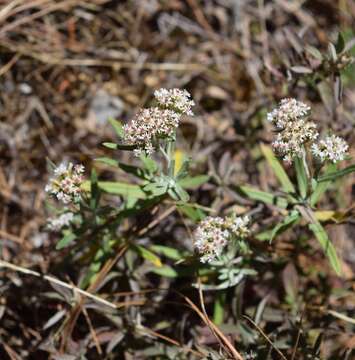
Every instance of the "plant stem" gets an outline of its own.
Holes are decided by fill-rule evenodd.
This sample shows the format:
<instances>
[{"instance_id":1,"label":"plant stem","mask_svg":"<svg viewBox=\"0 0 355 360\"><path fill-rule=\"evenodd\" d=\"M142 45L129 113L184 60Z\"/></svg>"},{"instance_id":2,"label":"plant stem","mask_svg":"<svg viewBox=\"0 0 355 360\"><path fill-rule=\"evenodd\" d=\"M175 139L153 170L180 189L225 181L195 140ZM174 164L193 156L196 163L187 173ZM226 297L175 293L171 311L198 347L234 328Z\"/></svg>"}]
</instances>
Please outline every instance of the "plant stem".
<instances>
[{"instance_id":1,"label":"plant stem","mask_svg":"<svg viewBox=\"0 0 355 360\"><path fill-rule=\"evenodd\" d=\"M167 145L167 152L166 150L168 157L168 176L172 177L174 176L175 160L175 136L173 140L168 140Z\"/></svg>"}]
</instances>

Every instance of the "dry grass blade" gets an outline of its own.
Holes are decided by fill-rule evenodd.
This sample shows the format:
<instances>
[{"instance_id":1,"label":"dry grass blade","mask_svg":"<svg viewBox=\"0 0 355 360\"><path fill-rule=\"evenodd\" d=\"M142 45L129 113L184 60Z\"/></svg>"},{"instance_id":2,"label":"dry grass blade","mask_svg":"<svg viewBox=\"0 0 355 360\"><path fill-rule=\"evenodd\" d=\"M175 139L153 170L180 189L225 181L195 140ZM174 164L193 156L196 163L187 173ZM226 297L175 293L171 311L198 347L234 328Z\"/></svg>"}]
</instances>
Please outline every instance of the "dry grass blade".
<instances>
[{"instance_id":1,"label":"dry grass blade","mask_svg":"<svg viewBox=\"0 0 355 360\"><path fill-rule=\"evenodd\" d=\"M239 360L243 360L243 358L240 354L230 342L217 326L207 317L204 314L189 298L183 295L182 295L185 300L190 306L199 316L205 323L208 327L213 329L213 333L217 334L218 338L217 339L222 341L225 346L234 358L235 359Z\"/></svg>"},{"instance_id":2,"label":"dry grass blade","mask_svg":"<svg viewBox=\"0 0 355 360\"><path fill-rule=\"evenodd\" d=\"M33 276L38 277L51 283L53 283L71 290L75 293L77 293L93 300L101 304L105 305L114 309L118 307L113 303L108 301L87 291L81 289L75 286L58 279L52 276L42 274L38 272L22 267L13 264L3 260L0 260L0 267L6 268L14 271Z\"/></svg>"}]
</instances>

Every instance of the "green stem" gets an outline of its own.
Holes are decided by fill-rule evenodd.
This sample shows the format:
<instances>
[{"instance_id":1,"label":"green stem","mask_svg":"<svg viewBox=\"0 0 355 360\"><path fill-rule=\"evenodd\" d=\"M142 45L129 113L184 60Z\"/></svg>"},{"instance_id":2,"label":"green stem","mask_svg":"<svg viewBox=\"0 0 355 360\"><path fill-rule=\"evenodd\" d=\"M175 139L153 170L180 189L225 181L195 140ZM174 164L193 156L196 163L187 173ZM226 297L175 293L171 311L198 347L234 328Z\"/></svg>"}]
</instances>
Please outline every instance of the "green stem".
<instances>
[{"instance_id":1,"label":"green stem","mask_svg":"<svg viewBox=\"0 0 355 360\"><path fill-rule=\"evenodd\" d=\"M167 152L166 150L168 157L168 176L172 177L174 176L175 160L175 139L173 140L168 140L167 145Z\"/></svg>"}]
</instances>

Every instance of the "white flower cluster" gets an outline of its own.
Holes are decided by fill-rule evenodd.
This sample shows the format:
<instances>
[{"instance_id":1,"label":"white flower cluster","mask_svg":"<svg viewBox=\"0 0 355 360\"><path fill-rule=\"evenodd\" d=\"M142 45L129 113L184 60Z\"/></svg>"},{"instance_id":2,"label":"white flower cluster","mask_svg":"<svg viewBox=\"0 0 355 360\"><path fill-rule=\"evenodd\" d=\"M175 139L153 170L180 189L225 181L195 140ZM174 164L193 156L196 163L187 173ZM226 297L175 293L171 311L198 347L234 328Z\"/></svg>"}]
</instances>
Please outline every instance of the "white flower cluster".
<instances>
[{"instance_id":1,"label":"white flower cluster","mask_svg":"<svg viewBox=\"0 0 355 360\"><path fill-rule=\"evenodd\" d=\"M153 107L154 108L141 109L132 121L124 126L125 138L126 143L137 145L138 147L135 152L138 157L143 150L148 155L154 152L153 141L158 138L168 138L173 136L175 129L179 126L180 115L172 110Z\"/></svg>"},{"instance_id":2,"label":"white flower cluster","mask_svg":"<svg viewBox=\"0 0 355 360\"><path fill-rule=\"evenodd\" d=\"M65 204L68 204L72 202L78 202L81 198L81 185L84 179L83 174L85 169L83 165L73 165L71 162L67 165L62 162L59 166L54 169L54 177L50 179L49 183L45 186L45 191L54 196Z\"/></svg>"},{"instance_id":3,"label":"white flower cluster","mask_svg":"<svg viewBox=\"0 0 355 360\"><path fill-rule=\"evenodd\" d=\"M275 140L272 144L274 151L284 158L282 159L287 162L292 162L292 159L296 156L302 156L303 146L306 142L311 142L317 139L319 135L315 123L306 119L310 113L310 107L307 105L294 99L287 99L282 100L277 108L270 113L267 114L267 119L274 124L278 132Z\"/></svg>"},{"instance_id":4,"label":"white flower cluster","mask_svg":"<svg viewBox=\"0 0 355 360\"><path fill-rule=\"evenodd\" d=\"M225 219L218 217L213 217L209 216L200 222L195 232L195 237L194 246L200 254L200 261L204 263L208 263L219 257L225 247L231 239L236 238L242 239L242 238L246 237L249 232L248 226L249 222L249 217L229 217Z\"/></svg>"},{"instance_id":5,"label":"white flower cluster","mask_svg":"<svg viewBox=\"0 0 355 360\"><path fill-rule=\"evenodd\" d=\"M321 162L328 161L336 162L344 159L348 149L347 143L340 137L333 135L326 138L316 143L319 134L315 123L307 119L311 110L309 106L295 99L286 98L280 101L279 106L271 112L267 114L267 119L276 127L277 131L276 139L272 144L274 151L283 157L283 161L291 162L295 156L301 157L303 152L303 145L310 142L313 155Z\"/></svg>"},{"instance_id":6,"label":"white flower cluster","mask_svg":"<svg viewBox=\"0 0 355 360\"><path fill-rule=\"evenodd\" d=\"M162 88L155 91L154 96L160 106L168 109L172 109L179 113L192 116L193 114L191 108L195 105L194 101L190 99L191 97L188 91L175 88L173 89L168 89Z\"/></svg>"},{"instance_id":7,"label":"white flower cluster","mask_svg":"<svg viewBox=\"0 0 355 360\"><path fill-rule=\"evenodd\" d=\"M277 133L275 141L272 144L274 150L281 156L282 156L284 161L288 162L292 162L293 157L297 156L302 157L303 146L305 143L310 142L316 140L319 135L315 123L310 121L306 121L302 119L299 120L291 122L281 131Z\"/></svg>"},{"instance_id":8,"label":"white flower cluster","mask_svg":"<svg viewBox=\"0 0 355 360\"><path fill-rule=\"evenodd\" d=\"M58 231L62 229L63 227L68 226L69 226L72 221L73 221L74 215L72 212L67 212L55 218L52 218L48 219L47 226L49 230L54 231Z\"/></svg>"},{"instance_id":9,"label":"white flower cluster","mask_svg":"<svg viewBox=\"0 0 355 360\"><path fill-rule=\"evenodd\" d=\"M154 152L155 148L155 142L160 139L173 137L178 126L182 115L193 115L191 108L195 103L190 99L190 95L186 90L174 89L162 89L155 91L154 95L159 106L145 109L141 109L130 123L124 126L124 139L126 143L137 146L134 152L137 157L143 152L148 155Z\"/></svg>"},{"instance_id":10,"label":"white flower cluster","mask_svg":"<svg viewBox=\"0 0 355 360\"><path fill-rule=\"evenodd\" d=\"M335 135L331 135L322 140L321 139L318 143L314 143L311 148L313 155L321 162L330 161L334 163L344 160L344 158L348 151L349 147L345 140L340 137Z\"/></svg>"},{"instance_id":11,"label":"white flower cluster","mask_svg":"<svg viewBox=\"0 0 355 360\"><path fill-rule=\"evenodd\" d=\"M277 108L276 108L271 112L267 114L267 120L273 123L277 129L284 129L291 122L297 121L306 117L310 114L311 108L306 104L295 99L290 98L286 98L281 100Z\"/></svg>"}]
</instances>

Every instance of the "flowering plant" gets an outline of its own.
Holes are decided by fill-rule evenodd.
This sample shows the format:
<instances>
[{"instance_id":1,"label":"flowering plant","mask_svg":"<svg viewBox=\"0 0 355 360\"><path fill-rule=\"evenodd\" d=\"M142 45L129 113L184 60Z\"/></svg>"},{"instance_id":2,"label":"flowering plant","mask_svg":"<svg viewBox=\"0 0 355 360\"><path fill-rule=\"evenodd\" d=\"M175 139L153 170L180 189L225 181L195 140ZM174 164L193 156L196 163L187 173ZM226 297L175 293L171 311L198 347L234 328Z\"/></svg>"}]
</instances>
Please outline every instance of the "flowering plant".
<instances>
[{"instance_id":1,"label":"flowering plant","mask_svg":"<svg viewBox=\"0 0 355 360\"><path fill-rule=\"evenodd\" d=\"M300 223L303 218L320 243L332 266L336 273L340 274L341 266L336 251L320 221L320 211L316 211L316 206L330 185L332 181L354 171L354 165L341 170L337 170L338 163L348 158L348 146L345 140L335 135L330 135L320 140L316 124L310 120L311 108L306 104L295 99L283 99L273 111L267 114L267 120L275 126L276 137L272 144L273 151L286 163L293 166L295 171L297 187L291 180L282 166L269 148L265 145L261 145L261 150L274 171L282 187L282 192L275 194L266 193L248 186L241 186L237 189L243 194L252 199L277 206L287 212L282 221L274 226L272 230L265 235L272 241L275 236L285 231L290 227Z\"/></svg>"}]
</instances>

